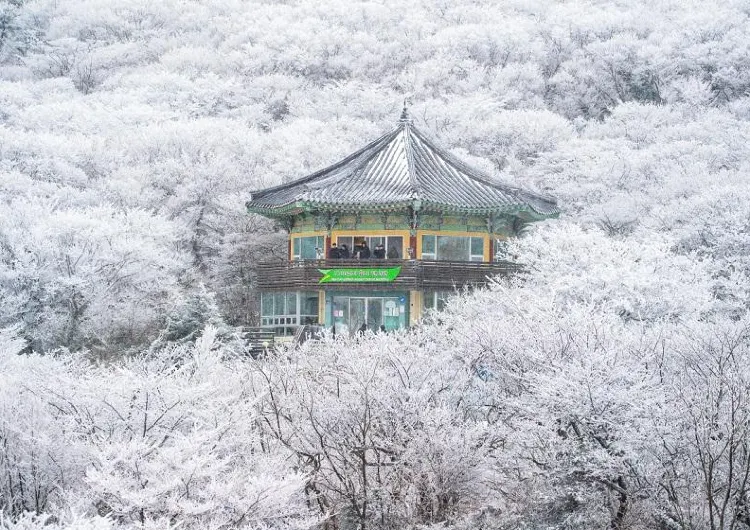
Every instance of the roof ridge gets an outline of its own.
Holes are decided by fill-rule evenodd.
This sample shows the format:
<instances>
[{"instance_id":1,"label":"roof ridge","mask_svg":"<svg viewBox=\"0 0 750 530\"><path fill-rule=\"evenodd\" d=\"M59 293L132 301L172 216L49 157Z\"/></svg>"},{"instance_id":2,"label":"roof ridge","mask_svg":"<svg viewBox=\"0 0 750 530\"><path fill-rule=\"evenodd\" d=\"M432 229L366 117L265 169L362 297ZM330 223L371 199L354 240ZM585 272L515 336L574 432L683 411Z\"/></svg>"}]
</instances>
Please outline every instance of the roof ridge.
<instances>
[{"instance_id":1,"label":"roof ridge","mask_svg":"<svg viewBox=\"0 0 750 530\"><path fill-rule=\"evenodd\" d=\"M412 126L410 121L405 120L400 124L403 126L404 142L404 149L407 162L407 171L409 178L409 182L411 189L412 200L422 199L423 190L418 181L415 168L414 157L412 142L410 137Z\"/></svg>"}]
</instances>

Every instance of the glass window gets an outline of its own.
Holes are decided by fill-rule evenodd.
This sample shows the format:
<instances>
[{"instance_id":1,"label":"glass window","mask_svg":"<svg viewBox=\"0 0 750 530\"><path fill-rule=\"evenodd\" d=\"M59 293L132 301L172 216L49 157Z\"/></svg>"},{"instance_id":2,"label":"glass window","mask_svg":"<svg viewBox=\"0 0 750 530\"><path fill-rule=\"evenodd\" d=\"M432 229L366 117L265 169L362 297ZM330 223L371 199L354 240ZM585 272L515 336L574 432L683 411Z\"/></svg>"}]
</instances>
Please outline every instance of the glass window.
<instances>
[{"instance_id":1,"label":"glass window","mask_svg":"<svg viewBox=\"0 0 750 530\"><path fill-rule=\"evenodd\" d=\"M273 315L281 315L285 314L285 293L275 293L274 296L274 310Z\"/></svg>"},{"instance_id":2,"label":"glass window","mask_svg":"<svg viewBox=\"0 0 750 530\"><path fill-rule=\"evenodd\" d=\"M399 236L390 236L386 238L386 259L401 259L403 250L403 237Z\"/></svg>"},{"instance_id":3,"label":"glass window","mask_svg":"<svg viewBox=\"0 0 750 530\"><path fill-rule=\"evenodd\" d=\"M358 331L362 329L363 325L366 325L366 298L350 298L349 301L348 329L350 334Z\"/></svg>"},{"instance_id":4,"label":"glass window","mask_svg":"<svg viewBox=\"0 0 750 530\"><path fill-rule=\"evenodd\" d=\"M324 251L324 236L311 236L309 237L297 237L293 239L293 254L292 258L295 260L307 260L322 259Z\"/></svg>"},{"instance_id":5,"label":"glass window","mask_svg":"<svg viewBox=\"0 0 750 530\"><path fill-rule=\"evenodd\" d=\"M318 309L318 292L304 292L300 294L300 315L314 315L317 319Z\"/></svg>"},{"instance_id":6,"label":"glass window","mask_svg":"<svg viewBox=\"0 0 750 530\"><path fill-rule=\"evenodd\" d=\"M480 261L480 262L484 260L484 238L478 237L471 237L470 257L470 261Z\"/></svg>"},{"instance_id":7,"label":"glass window","mask_svg":"<svg viewBox=\"0 0 750 530\"><path fill-rule=\"evenodd\" d=\"M435 242L436 236L425 235L427 236L423 236L422 249L423 253L435 254Z\"/></svg>"},{"instance_id":8,"label":"glass window","mask_svg":"<svg viewBox=\"0 0 750 530\"><path fill-rule=\"evenodd\" d=\"M304 324L314 324L318 322L318 292L307 292L267 293L261 294L261 326L272 327L275 333L282 335L293 334L295 330L294 326Z\"/></svg>"},{"instance_id":9,"label":"glass window","mask_svg":"<svg viewBox=\"0 0 750 530\"><path fill-rule=\"evenodd\" d=\"M366 321L367 329L374 331L378 331L383 324L383 308L384 298L367 298L367 316Z\"/></svg>"},{"instance_id":10,"label":"glass window","mask_svg":"<svg viewBox=\"0 0 750 530\"><path fill-rule=\"evenodd\" d=\"M353 246L351 250L352 257L359 259L359 253L364 250L365 243L368 246L370 253L371 258L372 248L369 243L370 237L358 236L354 236L353 241Z\"/></svg>"},{"instance_id":11,"label":"glass window","mask_svg":"<svg viewBox=\"0 0 750 530\"><path fill-rule=\"evenodd\" d=\"M273 300L274 302L273 294L269 293L263 293L261 296L261 315L267 316L273 315Z\"/></svg>"},{"instance_id":12,"label":"glass window","mask_svg":"<svg viewBox=\"0 0 750 530\"><path fill-rule=\"evenodd\" d=\"M469 248L470 242L468 237L437 236L437 260L456 261L469 261Z\"/></svg>"},{"instance_id":13,"label":"glass window","mask_svg":"<svg viewBox=\"0 0 750 530\"><path fill-rule=\"evenodd\" d=\"M483 261L484 257L484 238L478 237L444 236L424 235L422 238L422 259L427 259L451 261Z\"/></svg>"},{"instance_id":14,"label":"glass window","mask_svg":"<svg viewBox=\"0 0 750 530\"><path fill-rule=\"evenodd\" d=\"M452 292L446 291L435 291L431 292L425 292L423 296L423 306L424 310L433 310L442 311L445 307L449 298L452 294Z\"/></svg>"},{"instance_id":15,"label":"glass window","mask_svg":"<svg viewBox=\"0 0 750 530\"><path fill-rule=\"evenodd\" d=\"M292 292L286 294L286 303L285 310L284 314L290 315L291 314L297 314L297 293Z\"/></svg>"},{"instance_id":16,"label":"glass window","mask_svg":"<svg viewBox=\"0 0 750 530\"><path fill-rule=\"evenodd\" d=\"M436 259L436 242L435 244L436 237L431 235L425 235L422 239L422 259Z\"/></svg>"},{"instance_id":17,"label":"glass window","mask_svg":"<svg viewBox=\"0 0 750 530\"><path fill-rule=\"evenodd\" d=\"M435 308L435 292L425 292L423 296L423 306L424 310L430 310Z\"/></svg>"},{"instance_id":18,"label":"glass window","mask_svg":"<svg viewBox=\"0 0 750 530\"><path fill-rule=\"evenodd\" d=\"M347 236L345 237L337 237L337 245L341 250L345 244L347 248L351 258L352 255L352 251L354 244L354 238Z\"/></svg>"},{"instance_id":19,"label":"glass window","mask_svg":"<svg viewBox=\"0 0 750 530\"><path fill-rule=\"evenodd\" d=\"M344 336L349 335L349 329L348 325L349 317L349 297L333 297L333 329L334 333Z\"/></svg>"},{"instance_id":20,"label":"glass window","mask_svg":"<svg viewBox=\"0 0 750 530\"><path fill-rule=\"evenodd\" d=\"M356 250L366 241L371 252L372 253L377 246L382 244L385 248L386 255L384 256L388 259L402 259L403 247L403 236L337 236L336 243L339 248L346 244L352 258ZM371 254L371 258L375 257Z\"/></svg>"},{"instance_id":21,"label":"glass window","mask_svg":"<svg viewBox=\"0 0 750 530\"><path fill-rule=\"evenodd\" d=\"M340 248L343 244L346 244L350 250L353 246L353 242L354 238L349 236L339 236L337 239L337 243Z\"/></svg>"}]
</instances>

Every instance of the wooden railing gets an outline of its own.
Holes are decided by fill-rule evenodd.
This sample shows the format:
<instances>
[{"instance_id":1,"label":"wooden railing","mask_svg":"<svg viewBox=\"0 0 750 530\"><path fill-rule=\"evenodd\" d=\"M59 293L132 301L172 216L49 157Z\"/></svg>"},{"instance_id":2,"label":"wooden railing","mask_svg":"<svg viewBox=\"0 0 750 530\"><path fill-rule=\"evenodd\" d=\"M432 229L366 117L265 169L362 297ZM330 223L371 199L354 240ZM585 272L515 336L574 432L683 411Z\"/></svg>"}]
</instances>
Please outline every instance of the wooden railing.
<instances>
[{"instance_id":1,"label":"wooden railing","mask_svg":"<svg viewBox=\"0 0 750 530\"><path fill-rule=\"evenodd\" d=\"M253 358L265 354L269 350L273 350L275 342L275 334L273 330L256 327L243 328L242 334L245 344L245 353L252 356Z\"/></svg>"},{"instance_id":2,"label":"wooden railing","mask_svg":"<svg viewBox=\"0 0 750 530\"><path fill-rule=\"evenodd\" d=\"M336 260L274 261L264 262L257 264L257 288L262 291L287 291L324 289L329 290L342 290L354 287L378 290L448 290L466 285L485 285L490 276L515 274L521 270L521 265L509 262L495 262L491 263L475 262L379 259L361 260ZM360 282L318 283L323 276L318 269L375 268L389 268L401 266L401 272L392 282Z\"/></svg>"}]
</instances>

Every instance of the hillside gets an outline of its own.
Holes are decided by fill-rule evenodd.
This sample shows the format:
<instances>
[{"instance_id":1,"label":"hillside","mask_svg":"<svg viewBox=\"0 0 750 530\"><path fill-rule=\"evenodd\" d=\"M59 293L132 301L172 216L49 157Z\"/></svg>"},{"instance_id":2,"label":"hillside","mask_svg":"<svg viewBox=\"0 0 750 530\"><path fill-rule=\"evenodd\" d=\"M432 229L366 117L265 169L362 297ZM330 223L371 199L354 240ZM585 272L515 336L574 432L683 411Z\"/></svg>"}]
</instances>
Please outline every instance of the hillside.
<instances>
[{"instance_id":1,"label":"hillside","mask_svg":"<svg viewBox=\"0 0 750 530\"><path fill-rule=\"evenodd\" d=\"M750 300L750 9L746 2L487 1L349 2L282 1L0 0L0 478L0 528L34 528L49 515L51 528L357 528L589 528L750 529L750 349L747 312ZM252 190L294 179L330 164L394 127L406 98L415 123L437 144L500 181L555 195L563 212L559 219L538 224L509 249L529 270L522 278L454 299L447 310L409 332L319 343L254 363L235 358L234 327L257 322L254 263L286 251L284 235L243 208Z\"/></svg>"}]
</instances>

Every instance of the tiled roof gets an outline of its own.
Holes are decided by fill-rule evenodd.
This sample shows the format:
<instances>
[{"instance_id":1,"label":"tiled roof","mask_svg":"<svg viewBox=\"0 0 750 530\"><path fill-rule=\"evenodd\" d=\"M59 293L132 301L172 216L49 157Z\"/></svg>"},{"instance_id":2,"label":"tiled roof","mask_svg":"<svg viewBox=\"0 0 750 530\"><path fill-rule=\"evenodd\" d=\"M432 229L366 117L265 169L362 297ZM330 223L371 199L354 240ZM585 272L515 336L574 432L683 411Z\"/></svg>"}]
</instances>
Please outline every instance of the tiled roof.
<instances>
[{"instance_id":1,"label":"tiled roof","mask_svg":"<svg viewBox=\"0 0 750 530\"><path fill-rule=\"evenodd\" d=\"M527 218L542 218L556 215L558 211L555 199L499 183L467 165L427 140L404 114L396 129L335 164L308 176L282 185L254 192L247 206L249 211L271 216L292 214L306 210L363 211L391 211L413 206L425 210L484 214L489 213L525 214Z\"/></svg>"}]
</instances>

